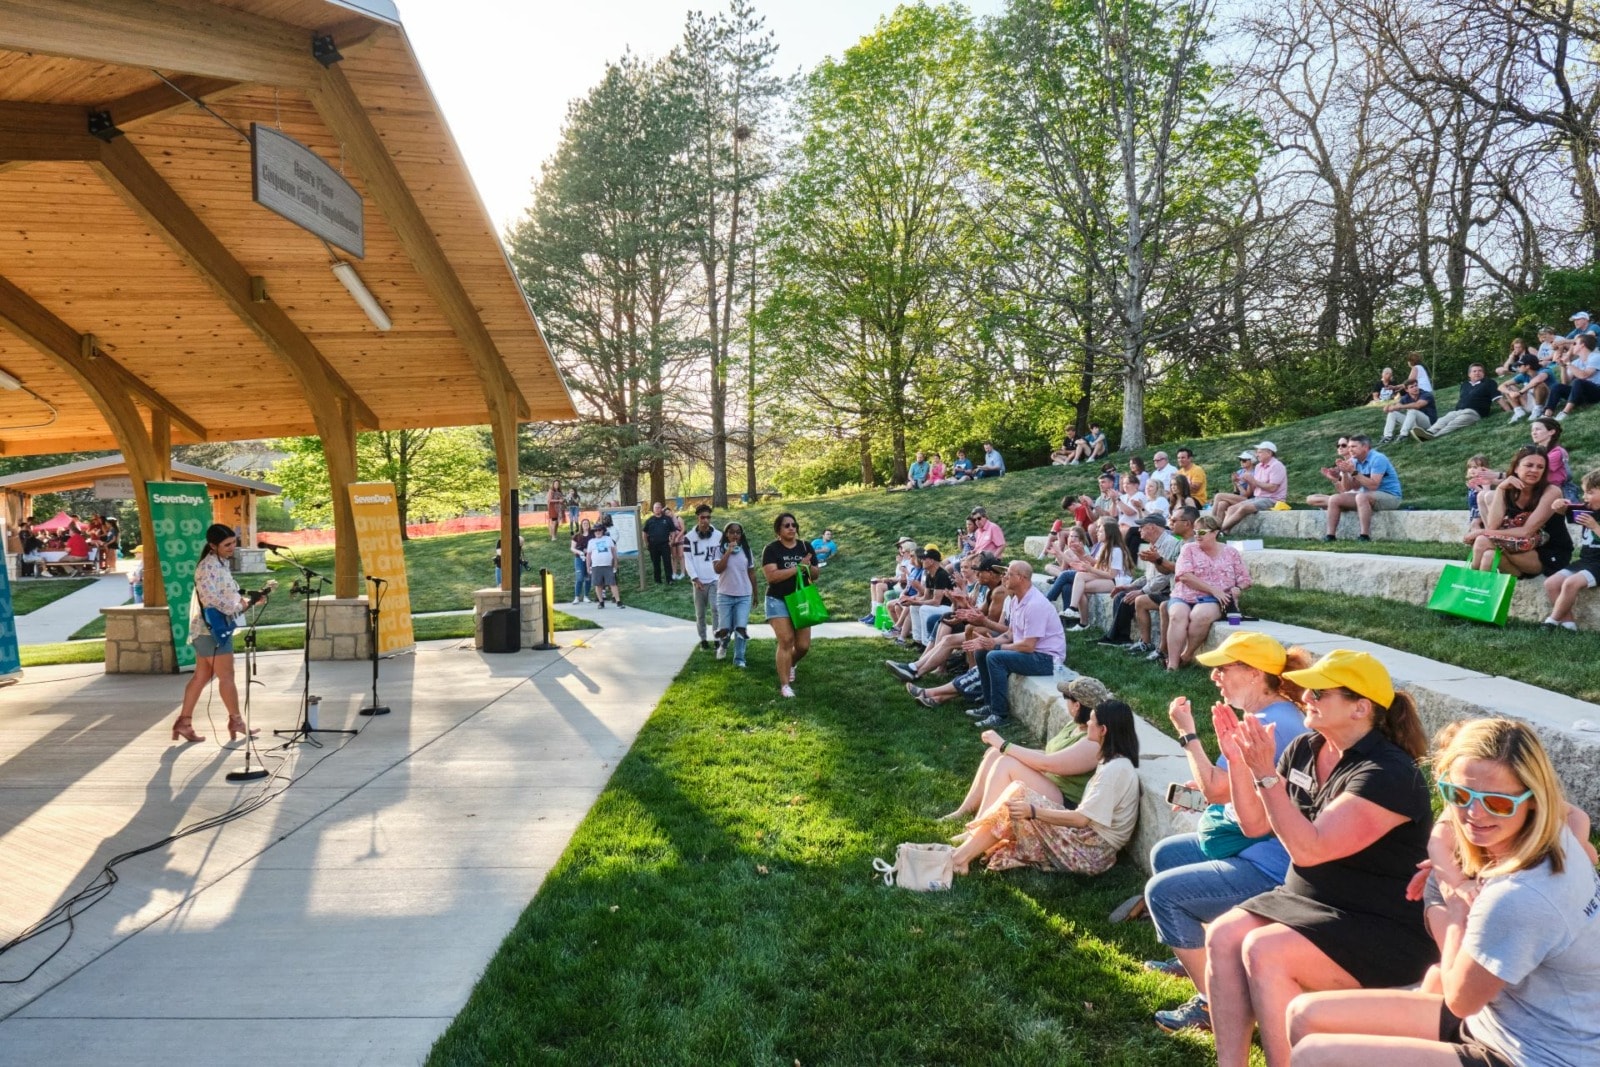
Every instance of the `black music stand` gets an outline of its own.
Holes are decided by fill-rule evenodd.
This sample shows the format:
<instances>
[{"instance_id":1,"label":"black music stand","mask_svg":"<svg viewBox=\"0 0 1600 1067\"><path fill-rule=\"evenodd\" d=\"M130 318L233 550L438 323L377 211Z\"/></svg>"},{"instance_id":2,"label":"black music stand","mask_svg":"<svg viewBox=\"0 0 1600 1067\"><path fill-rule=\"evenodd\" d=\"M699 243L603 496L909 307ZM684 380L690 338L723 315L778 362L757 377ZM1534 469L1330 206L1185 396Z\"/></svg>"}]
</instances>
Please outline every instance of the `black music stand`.
<instances>
[{"instance_id":1,"label":"black music stand","mask_svg":"<svg viewBox=\"0 0 1600 1067\"><path fill-rule=\"evenodd\" d=\"M291 595L303 596L305 611L303 651L303 686L300 723L294 730L275 730L274 734L287 739L282 747L299 743L307 743L321 747L311 734L337 734L356 735L358 730L312 727L309 717L310 697L310 649L311 627L315 600L321 596L325 578L285 554L280 553L301 572L301 577L291 588Z\"/></svg>"},{"instance_id":2,"label":"black music stand","mask_svg":"<svg viewBox=\"0 0 1600 1067\"><path fill-rule=\"evenodd\" d=\"M387 584L385 579L370 576L366 579L374 585L368 613L369 650L372 669L372 705L359 709L359 714L363 716L388 715L392 709L379 703L378 690L379 667L378 638L380 616L383 593L383 587Z\"/></svg>"}]
</instances>

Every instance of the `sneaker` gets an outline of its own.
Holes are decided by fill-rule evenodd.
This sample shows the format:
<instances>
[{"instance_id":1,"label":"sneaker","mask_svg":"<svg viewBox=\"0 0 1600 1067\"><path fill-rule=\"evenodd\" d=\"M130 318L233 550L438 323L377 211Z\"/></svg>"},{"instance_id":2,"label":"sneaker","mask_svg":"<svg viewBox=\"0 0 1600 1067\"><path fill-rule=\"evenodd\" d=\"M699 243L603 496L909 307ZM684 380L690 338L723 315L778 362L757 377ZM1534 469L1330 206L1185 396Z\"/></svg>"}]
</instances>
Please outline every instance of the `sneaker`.
<instances>
[{"instance_id":1,"label":"sneaker","mask_svg":"<svg viewBox=\"0 0 1600 1067\"><path fill-rule=\"evenodd\" d=\"M785 698L793 698L796 696L795 692L790 685L786 684L780 687L780 695Z\"/></svg>"},{"instance_id":2,"label":"sneaker","mask_svg":"<svg viewBox=\"0 0 1600 1067\"><path fill-rule=\"evenodd\" d=\"M1525 409L1519 408L1512 412L1508 423L1515 423L1526 417L1528 413Z\"/></svg>"},{"instance_id":3,"label":"sneaker","mask_svg":"<svg viewBox=\"0 0 1600 1067\"><path fill-rule=\"evenodd\" d=\"M606 606L606 602L603 598L598 601L599 609L603 610Z\"/></svg>"},{"instance_id":4,"label":"sneaker","mask_svg":"<svg viewBox=\"0 0 1600 1067\"><path fill-rule=\"evenodd\" d=\"M1089 627L1080 622L1065 628L1065 632L1074 633L1086 631Z\"/></svg>"},{"instance_id":5,"label":"sneaker","mask_svg":"<svg viewBox=\"0 0 1600 1067\"><path fill-rule=\"evenodd\" d=\"M747 663L743 661L736 660L734 664L736 668L741 669L747 669Z\"/></svg>"},{"instance_id":6,"label":"sneaker","mask_svg":"<svg viewBox=\"0 0 1600 1067\"><path fill-rule=\"evenodd\" d=\"M1147 652L1151 650L1152 646L1143 641L1136 641L1126 647L1126 651L1130 654L1139 654Z\"/></svg>"},{"instance_id":7,"label":"sneaker","mask_svg":"<svg viewBox=\"0 0 1600 1067\"><path fill-rule=\"evenodd\" d=\"M875 622L874 616L869 614L860 618L859 622L870 627L870 626L874 626Z\"/></svg>"},{"instance_id":8,"label":"sneaker","mask_svg":"<svg viewBox=\"0 0 1600 1067\"><path fill-rule=\"evenodd\" d=\"M1161 650L1153 648L1144 657L1146 661L1150 661L1152 662L1160 660L1162 656Z\"/></svg>"},{"instance_id":9,"label":"sneaker","mask_svg":"<svg viewBox=\"0 0 1600 1067\"><path fill-rule=\"evenodd\" d=\"M996 729L1005 726L1009 723L1009 717L996 714L990 714L985 718L974 723L974 727L982 729Z\"/></svg>"},{"instance_id":10,"label":"sneaker","mask_svg":"<svg viewBox=\"0 0 1600 1067\"><path fill-rule=\"evenodd\" d=\"M1391 442L1395 439L1392 435L1385 435L1380 438L1379 444L1387 444Z\"/></svg>"},{"instance_id":11,"label":"sneaker","mask_svg":"<svg viewBox=\"0 0 1600 1067\"><path fill-rule=\"evenodd\" d=\"M1569 412L1563 411L1557 413L1554 417L1556 421L1561 422L1566 421Z\"/></svg>"},{"instance_id":12,"label":"sneaker","mask_svg":"<svg viewBox=\"0 0 1600 1067\"><path fill-rule=\"evenodd\" d=\"M708 640L702 638L699 643L700 650L710 650L712 646Z\"/></svg>"},{"instance_id":13,"label":"sneaker","mask_svg":"<svg viewBox=\"0 0 1600 1067\"><path fill-rule=\"evenodd\" d=\"M986 705L980 705L980 706L964 709L964 714L968 717L974 719L986 719L992 716L991 709Z\"/></svg>"},{"instance_id":14,"label":"sneaker","mask_svg":"<svg viewBox=\"0 0 1600 1067\"><path fill-rule=\"evenodd\" d=\"M573 597L571 602L574 606L581 602L581 597Z\"/></svg>"},{"instance_id":15,"label":"sneaker","mask_svg":"<svg viewBox=\"0 0 1600 1067\"><path fill-rule=\"evenodd\" d=\"M619 601L615 601L617 608L622 609L626 607L626 605Z\"/></svg>"},{"instance_id":16,"label":"sneaker","mask_svg":"<svg viewBox=\"0 0 1600 1067\"><path fill-rule=\"evenodd\" d=\"M1187 978L1188 974L1181 961L1175 957L1164 960L1154 961L1144 961L1142 968L1146 971L1167 975L1172 977Z\"/></svg>"},{"instance_id":17,"label":"sneaker","mask_svg":"<svg viewBox=\"0 0 1600 1067\"><path fill-rule=\"evenodd\" d=\"M1075 609L1068 607L1058 613L1063 620L1074 621L1080 617L1079 612Z\"/></svg>"},{"instance_id":18,"label":"sneaker","mask_svg":"<svg viewBox=\"0 0 1600 1067\"><path fill-rule=\"evenodd\" d=\"M1331 543L1337 541L1336 535L1332 534L1325 534L1322 540L1326 543Z\"/></svg>"},{"instance_id":19,"label":"sneaker","mask_svg":"<svg viewBox=\"0 0 1600 1067\"><path fill-rule=\"evenodd\" d=\"M725 644L721 642L717 642L715 656L716 660L721 661L725 659L727 654L727 649Z\"/></svg>"},{"instance_id":20,"label":"sneaker","mask_svg":"<svg viewBox=\"0 0 1600 1067\"><path fill-rule=\"evenodd\" d=\"M1198 1029L1208 1031L1212 1030L1211 1017L1207 1000L1203 994L1197 994L1179 1008L1155 1013L1154 1020L1161 1029L1169 1033L1175 1033L1187 1029Z\"/></svg>"},{"instance_id":21,"label":"sneaker","mask_svg":"<svg viewBox=\"0 0 1600 1067\"><path fill-rule=\"evenodd\" d=\"M1362 533L1358 535L1357 540L1359 542L1365 542L1369 543L1373 540L1369 534Z\"/></svg>"},{"instance_id":22,"label":"sneaker","mask_svg":"<svg viewBox=\"0 0 1600 1067\"><path fill-rule=\"evenodd\" d=\"M1547 627L1556 627L1561 624L1553 617L1547 617L1542 620L1541 625Z\"/></svg>"},{"instance_id":23,"label":"sneaker","mask_svg":"<svg viewBox=\"0 0 1600 1067\"><path fill-rule=\"evenodd\" d=\"M899 679L906 683L914 682L917 676L909 664L888 660L884 660L884 666Z\"/></svg>"},{"instance_id":24,"label":"sneaker","mask_svg":"<svg viewBox=\"0 0 1600 1067\"><path fill-rule=\"evenodd\" d=\"M1414 428L1411 432L1410 436L1416 441L1420 443L1434 439L1435 434L1430 430L1419 428Z\"/></svg>"},{"instance_id":25,"label":"sneaker","mask_svg":"<svg viewBox=\"0 0 1600 1067\"><path fill-rule=\"evenodd\" d=\"M1565 630L1573 632L1577 631L1578 627L1575 621L1571 620L1559 622L1560 627Z\"/></svg>"}]
</instances>

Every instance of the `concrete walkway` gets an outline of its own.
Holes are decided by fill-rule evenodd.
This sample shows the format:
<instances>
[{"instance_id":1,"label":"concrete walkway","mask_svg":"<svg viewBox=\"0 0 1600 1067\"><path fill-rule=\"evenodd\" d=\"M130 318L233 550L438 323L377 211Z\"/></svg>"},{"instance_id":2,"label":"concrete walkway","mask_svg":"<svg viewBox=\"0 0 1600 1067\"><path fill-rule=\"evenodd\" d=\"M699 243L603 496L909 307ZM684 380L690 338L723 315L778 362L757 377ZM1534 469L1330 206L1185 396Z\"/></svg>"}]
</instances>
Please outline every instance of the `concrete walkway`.
<instances>
[{"instance_id":1,"label":"concrete walkway","mask_svg":"<svg viewBox=\"0 0 1600 1067\"><path fill-rule=\"evenodd\" d=\"M694 646L693 624L634 610L605 613L605 630L561 633L559 651L483 656L464 642L430 642L414 655L385 661L379 694L395 713L370 720L356 716L370 681L366 663L313 663L312 690L322 695L322 725L360 727L359 736L320 735L325 747L266 753L279 778L233 785L223 775L244 765L239 745L221 749L202 700L196 726L211 739L191 746L168 741L181 680L168 677L105 676L98 667L34 668L0 700L0 941L8 940L88 882L106 860L266 791L280 794L252 814L127 861L107 898L80 916L73 939L28 982L0 987L0 1064L406 1064L419 1062L452 1019ZM300 655L263 653L252 708L267 750L271 727L290 727L299 715ZM62 929L0 956L0 979L20 978L63 942ZM215 703L209 717L220 726L226 713Z\"/></svg>"},{"instance_id":2,"label":"concrete walkway","mask_svg":"<svg viewBox=\"0 0 1600 1067\"><path fill-rule=\"evenodd\" d=\"M30 613L16 617L18 640L21 645L47 644L67 641L78 630L100 616L100 608L127 603L132 595L126 575L110 574L99 578L92 585L62 597ZM58 579L40 579L46 581Z\"/></svg>"}]
</instances>

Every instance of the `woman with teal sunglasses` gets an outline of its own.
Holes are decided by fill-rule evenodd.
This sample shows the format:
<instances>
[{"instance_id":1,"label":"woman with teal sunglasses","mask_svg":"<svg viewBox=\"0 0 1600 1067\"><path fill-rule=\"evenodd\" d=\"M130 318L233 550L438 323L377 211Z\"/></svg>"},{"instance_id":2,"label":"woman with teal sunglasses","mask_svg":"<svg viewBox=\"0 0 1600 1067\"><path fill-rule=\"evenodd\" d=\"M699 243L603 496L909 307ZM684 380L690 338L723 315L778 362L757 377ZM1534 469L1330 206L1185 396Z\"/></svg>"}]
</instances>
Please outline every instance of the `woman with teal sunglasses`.
<instances>
[{"instance_id":1,"label":"woman with teal sunglasses","mask_svg":"<svg viewBox=\"0 0 1600 1067\"><path fill-rule=\"evenodd\" d=\"M1441 1067L1513 1067L1591 1063L1600 1042L1600 882L1587 841L1588 819L1566 802L1556 771L1531 727L1505 718L1466 722L1443 742L1434 764L1436 785L1445 805L1429 849L1440 892L1427 917L1441 946L1441 960L1418 991L1383 990L1304 994L1289 1009L1294 1065L1394 1062Z\"/></svg>"}]
</instances>

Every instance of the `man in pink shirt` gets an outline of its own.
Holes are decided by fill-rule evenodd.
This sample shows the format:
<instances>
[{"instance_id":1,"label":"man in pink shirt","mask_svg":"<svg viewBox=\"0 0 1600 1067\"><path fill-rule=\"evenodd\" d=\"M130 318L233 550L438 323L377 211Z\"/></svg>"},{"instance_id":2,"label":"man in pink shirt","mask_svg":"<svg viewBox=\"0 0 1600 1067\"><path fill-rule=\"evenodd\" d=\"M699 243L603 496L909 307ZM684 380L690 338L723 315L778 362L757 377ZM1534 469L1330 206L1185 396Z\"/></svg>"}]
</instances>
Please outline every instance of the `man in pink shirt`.
<instances>
[{"instance_id":1,"label":"man in pink shirt","mask_svg":"<svg viewBox=\"0 0 1600 1067\"><path fill-rule=\"evenodd\" d=\"M1226 532L1250 515L1263 511L1273 510L1276 504L1286 499L1287 473L1284 465L1277 457L1275 444L1269 440L1260 442L1255 448L1257 461L1255 467L1247 476L1252 492L1248 498L1229 493L1221 493L1214 499L1212 514L1219 521L1221 531Z\"/></svg>"},{"instance_id":2,"label":"man in pink shirt","mask_svg":"<svg viewBox=\"0 0 1600 1067\"><path fill-rule=\"evenodd\" d=\"M1008 568L1001 586L1010 597L1009 632L982 636L964 643L963 648L975 654L983 696L983 705L965 712L981 728L996 728L1009 723L1009 678L1011 674L1038 676L1052 675L1065 658L1066 642L1061 621L1053 606L1032 583L1032 566L1024 561L1013 561Z\"/></svg>"},{"instance_id":3,"label":"man in pink shirt","mask_svg":"<svg viewBox=\"0 0 1600 1067\"><path fill-rule=\"evenodd\" d=\"M973 553L989 552L997 557L1003 556L1006 540L1002 529L995 523L988 519L985 507L975 506L968 515L976 524Z\"/></svg>"}]
</instances>

